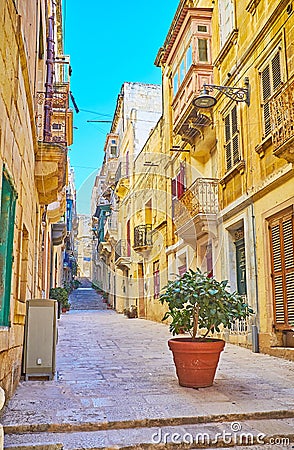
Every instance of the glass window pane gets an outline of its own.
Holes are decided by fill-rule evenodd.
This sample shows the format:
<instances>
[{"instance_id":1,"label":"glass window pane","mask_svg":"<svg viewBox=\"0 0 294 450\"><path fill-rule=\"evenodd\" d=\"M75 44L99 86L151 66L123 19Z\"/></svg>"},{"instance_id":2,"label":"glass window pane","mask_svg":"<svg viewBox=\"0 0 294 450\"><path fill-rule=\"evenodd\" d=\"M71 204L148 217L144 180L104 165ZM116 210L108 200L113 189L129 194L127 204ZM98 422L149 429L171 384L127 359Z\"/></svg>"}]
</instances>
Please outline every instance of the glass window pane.
<instances>
[{"instance_id":1,"label":"glass window pane","mask_svg":"<svg viewBox=\"0 0 294 450\"><path fill-rule=\"evenodd\" d=\"M180 67L180 84L181 84L185 76L185 65L184 58L181 62Z\"/></svg>"},{"instance_id":2,"label":"glass window pane","mask_svg":"<svg viewBox=\"0 0 294 450\"><path fill-rule=\"evenodd\" d=\"M186 56L186 61L187 71L188 71L192 64L192 47L191 44L187 51Z\"/></svg>"},{"instance_id":3,"label":"glass window pane","mask_svg":"<svg viewBox=\"0 0 294 450\"><path fill-rule=\"evenodd\" d=\"M207 62L208 60L208 49L207 40L205 39L198 39L198 45L199 61L203 62Z\"/></svg>"},{"instance_id":4,"label":"glass window pane","mask_svg":"<svg viewBox=\"0 0 294 450\"><path fill-rule=\"evenodd\" d=\"M178 73L176 73L173 79L173 92L175 96L178 90Z\"/></svg>"}]
</instances>

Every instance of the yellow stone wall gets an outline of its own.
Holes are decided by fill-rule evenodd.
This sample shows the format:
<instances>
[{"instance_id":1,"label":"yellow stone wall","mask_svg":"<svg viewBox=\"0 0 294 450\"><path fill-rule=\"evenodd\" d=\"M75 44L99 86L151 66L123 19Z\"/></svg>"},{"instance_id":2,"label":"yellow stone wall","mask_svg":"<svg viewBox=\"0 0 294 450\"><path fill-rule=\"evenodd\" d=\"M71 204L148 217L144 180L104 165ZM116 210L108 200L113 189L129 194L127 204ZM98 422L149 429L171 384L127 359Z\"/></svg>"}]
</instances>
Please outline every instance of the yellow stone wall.
<instances>
[{"instance_id":1,"label":"yellow stone wall","mask_svg":"<svg viewBox=\"0 0 294 450\"><path fill-rule=\"evenodd\" d=\"M40 290L36 289L38 274L38 268L34 263L38 237L37 214L39 209L37 193L34 182L35 129L31 127L35 119L32 115L35 73L36 13L36 5L31 3L21 6L21 11L17 12L12 0L1 2L0 9L0 174L4 165L14 184L18 197L16 206L15 227L13 249L14 262L13 263L10 314L11 326L0 330L0 383L9 397L16 386L21 372L21 365L24 325L26 309L25 304L26 297L40 296Z\"/></svg>"}]
</instances>

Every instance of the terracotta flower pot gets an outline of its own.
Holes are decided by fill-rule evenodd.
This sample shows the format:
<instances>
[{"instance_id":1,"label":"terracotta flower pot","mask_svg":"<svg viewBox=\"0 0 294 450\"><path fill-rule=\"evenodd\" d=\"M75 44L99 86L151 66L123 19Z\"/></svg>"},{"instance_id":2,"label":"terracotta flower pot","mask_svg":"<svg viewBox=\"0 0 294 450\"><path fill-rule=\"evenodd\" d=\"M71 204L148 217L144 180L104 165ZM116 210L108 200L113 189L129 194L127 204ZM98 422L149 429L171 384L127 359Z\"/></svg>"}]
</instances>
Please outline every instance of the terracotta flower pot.
<instances>
[{"instance_id":1,"label":"terracotta flower pot","mask_svg":"<svg viewBox=\"0 0 294 450\"><path fill-rule=\"evenodd\" d=\"M193 342L191 338L176 338L168 340L169 349L172 351L179 383L181 386L190 387L207 387L213 385L214 378L220 355L224 347L225 343L223 340L215 339L206 339L205 341L198 339Z\"/></svg>"}]
</instances>

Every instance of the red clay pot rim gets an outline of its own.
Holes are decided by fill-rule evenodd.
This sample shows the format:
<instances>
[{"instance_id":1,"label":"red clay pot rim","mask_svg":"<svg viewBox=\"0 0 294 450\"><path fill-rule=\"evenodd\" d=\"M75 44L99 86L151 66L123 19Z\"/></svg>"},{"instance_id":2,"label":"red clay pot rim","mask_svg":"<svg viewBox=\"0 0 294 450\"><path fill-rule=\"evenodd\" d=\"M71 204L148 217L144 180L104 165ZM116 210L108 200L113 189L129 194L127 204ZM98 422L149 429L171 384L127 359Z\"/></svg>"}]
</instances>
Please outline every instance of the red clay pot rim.
<instances>
[{"instance_id":1,"label":"red clay pot rim","mask_svg":"<svg viewBox=\"0 0 294 450\"><path fill-rule=\"evenodd\" d=\"M192 340L191 336L190 338L186 337L185 338L179 337L175 337L177 338L173 338L169 339L169 341L178 342L182 342L197 343L206 344L204 343L219 342L226 342L222 339L212 338L196 338L196 340Z\"/></svg>"}]
</instances>

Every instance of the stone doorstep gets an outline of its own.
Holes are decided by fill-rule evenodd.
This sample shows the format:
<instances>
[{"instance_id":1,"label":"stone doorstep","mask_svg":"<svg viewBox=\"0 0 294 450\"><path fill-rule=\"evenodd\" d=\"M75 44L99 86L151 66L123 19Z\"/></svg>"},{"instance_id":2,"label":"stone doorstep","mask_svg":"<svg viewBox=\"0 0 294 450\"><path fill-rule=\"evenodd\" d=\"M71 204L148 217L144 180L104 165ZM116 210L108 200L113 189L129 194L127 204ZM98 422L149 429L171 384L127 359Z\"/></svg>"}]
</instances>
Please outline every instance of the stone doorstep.
<instances>
[{"instance_id":1,"label":"stone doorstep","mask_svg":"<svg viewBox=\"0 0 294 450\"><path fill-rule=\"evenodd\" d=\"M284 450L293 448L294 442L294 420L287 421L282 419L269 419L265 420L256 420L233 423L240 426L239 431L233 433L232 423L225 422L213 423L200 424L181 427L144 428L117 430L102 430L94 432L51 433L12 435L7 435L4 449L19 450L80 450L84 449L99 450L151 450L164 449L168 450L203 449L220 448L260 449L279 448ZM226 438L219 435L226 430ZM266 433L269 429L273 431ZM279 427L282 431L279 434ZM241 442L241 433L243 441ZM289 442L285 443L287 438ZM205 436L209 436L209 440Z\"/></svg>"},{"instance_id":2,"label":"stone doorstep","mask_svg":"<svg viewBox=\"0 0 294 450\"><path fill-rule=\"evenodd\" d=\"M163 418L148 418L144 419L103 422L88 422L72 423L68 422L62 423L45 423L27 424L3 425L5 435L13 434L34 433L60 433L83 432L89 432L103 430L114 430L173 426L190 425L223 422L229 422L240 421L294 418L294 410L274 410L272 411L251 412L241 413L219 414L181 417Z\"/></svg>"}]
</instances>

